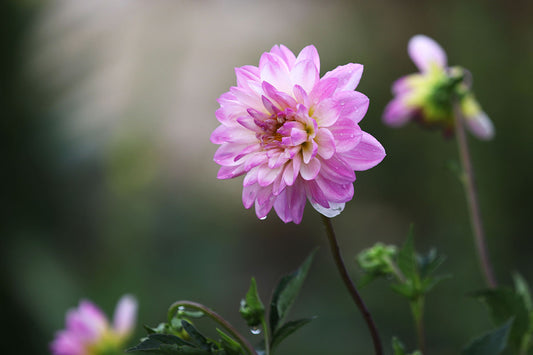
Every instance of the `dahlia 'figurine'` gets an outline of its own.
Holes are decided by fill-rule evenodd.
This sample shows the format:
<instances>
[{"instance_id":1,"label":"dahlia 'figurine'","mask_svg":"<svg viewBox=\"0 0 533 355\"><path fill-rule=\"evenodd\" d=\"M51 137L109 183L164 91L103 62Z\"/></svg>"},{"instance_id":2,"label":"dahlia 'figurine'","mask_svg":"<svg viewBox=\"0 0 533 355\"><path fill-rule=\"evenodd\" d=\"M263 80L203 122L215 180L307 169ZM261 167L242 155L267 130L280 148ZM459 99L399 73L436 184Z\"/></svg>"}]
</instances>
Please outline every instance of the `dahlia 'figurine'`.
<instances>
[{"instance_id":1,"label":"dahlia 'figurine'","mask_svg":"<svg viewBox=\"0 0 533 355\"><path fill-rule=\"evenodd\" d=\"M285 222L300 223L307 198L317 211L329 217L336 216L343 210L345 203L353 198L355 176L354 172L368 169L378 164L385 156L384 148L373 136L361 130L358 124L366 113L369 101L365 95L354 90L359 83L363 70L363 65L353 63L338 67L319 78L320 64L317 49L311 45L304 48L297 57L284 45L276 46L262 55L258 66L245 66L235 69L238 84L218 98L220 107L216 112L216 117L221 124L211 135L211 142L221 145L213 158L221 167L217 175L218 179L229 179L245 174L242 197L244 206L248 208L255 204L256 215L263 220L273 207L280 218Z\"/></svg>"},{"instance_id":2,"label":"dahlia 'figurine'","mask_svg":"<svg viewBox=\"0 0 533 355\"><path fill-rule=\"evenodd\" d=\"M481 108L470 89L469 74L465 69L458 67L447 67L447 57L440 45L430 38L423 35L415 35L408 43L408 54L421 72L402 77L393 84L392 91L395 97L386 107L383 116L384 123L394 127L400 127L412 119L426 126L442 128L447 136L454 131L454 102L456 99L466 126L472 134L481 139L487 140L492 138L494 134L494 129L491 121Z\"/></svg>"},{"instance_id":3,"label":"dahlia 'figurine'","mask_svg":"<svg viewBox=\"0 0 533 355\"><path fill-rule=\"evenodd\" d=\"M118 303L114 313L113 326L109 324L108 320L101 310L91 302L84 300L81 301L78 308L69 310L66 316L66 329L57 332L55 339L51 345L51 351L53 355L89 355L120 354L124 352L123 347L125 342L130 336L136 321L137 303L133 297L127 295L122 297Z\"/></svg>"}]
</instances>

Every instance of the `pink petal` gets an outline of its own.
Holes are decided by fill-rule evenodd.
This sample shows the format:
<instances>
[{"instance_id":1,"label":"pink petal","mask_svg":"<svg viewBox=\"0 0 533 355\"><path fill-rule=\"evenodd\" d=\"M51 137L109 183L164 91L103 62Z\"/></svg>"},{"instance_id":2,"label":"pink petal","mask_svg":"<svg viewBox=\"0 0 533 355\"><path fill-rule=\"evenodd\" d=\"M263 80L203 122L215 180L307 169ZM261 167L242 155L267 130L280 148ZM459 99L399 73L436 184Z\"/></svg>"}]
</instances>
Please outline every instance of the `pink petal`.
<instances>
[{"instance_id":1,"label":"pink petal","mask_svg":"<svg viewBox=\"0 0 533 355\"><path fill-rule=\"evenodd\" d=\"M298 224L300 223L302 219L306 201L305 191L299 182L293 186L288 187L277 197L274 203L274 208L279 217L286 223L291 222Z\"/></svg>"},{"instance_id":2,"label":"pink petal","mask_svg":"<svg viewBox=\"0 0 533 355\"><path fill-rule=\"evenodd\" d=\"M323 158L328 159L332 157L336 150L335 139L333 135L329 129L323 128L319 128L315 137L315 141L318 145L317 154Z\"/></svg>"},{"instance_id":3,"label":"pink petal","mask_svg":"<svg viewBox=\"0 0 533 355\"><path fill-rule=\"evenodd\" d=\"M356 123L358 123L362 120L366 113L368 109L369 104L369 100L367 96L359 92L355 91L344 91L340 92L337 92L334 97L340 107L340 117L344 118L348 118L352 120Z\"/></svg>"},{"instance_id":4,"label":"pink petal","mask_svg":"<svg viewBox=\"0 0 533 355\"><path fill-rule=\"evenodd\" d=\"M230 91L235 97L239 104L241 109L237 111L237 107L231 109L239 116L243 116L243 111L245 112L247 108L253 108L257 110L262 110L263 106L262 102L261 97L251 90L238 87L231 87Z\"/></svg>"},{"instance_id":5,"label":"pink petal","mask_svg":"<svg viewBox=\"0 0 533 355\"><path fill-rule=\"evenodd\" d=\"M297 102L304 105L305 107L309 107L310 104L308 95L303 88L299 85L295 85L293 89L293 92Z\"/></svg>"},{"instance_id":6,"label":"pink petal","mask_svg":"<svg viewBox=\"0 0 533 355\"><path fill-rule=\"evenodd\" d=\"M273 205L276 198L272 193L271 188L270 190L263 188L258 191L258 197L255 202L255 206L256 216L260 219L264 219L271 210Z\"/></svg>"},{"instance_id":7,"label":"pink petal","mask_svg":"<svg viewBox=\"0 0 533 355\"><path fill-rule=\"evenodd\" d=\"M313 180L305 182L305 186L306 194L308 198L312 204L319 204L323 207L325 208L329 208L329 204L321 189L319 187L317 183Z\"/></svg>"},{"instance_id":8,"label":"pink petal","mask_svg":"<svg viewBox=\"0 0 533 355\"><path fill-rule=\"evenodd\" d=\"M311 205L318 211L318 212L329 218L332 218L338 215L344 210L345 204L346 203L339 203L331 202L329 203L330 207L326 208L321 205L317 203Z\"/></svg>"},{"instance_id":9,"label":"pink petal","mask_svg":"<svg viewBox=\"0 0 533 355\"><path fill-rule=\"evenodd\" d=\"M343 159L339 159L339 155L335 155L327 160L321 159L321 168L320 175L324 178L335 183L342 185L352 183L356 178L355 174L353 170Z\"/></svg>"},{"instance_id":10,"label":"pink petal","mask_svg":"<svg viewBox=\"0 0 533 355\"><path fill-rule=\"evenodd\" d=\"M332 202L340 203L346 202L352 199L354 191L352 183L342 184L338 184L330 180L323 178L321 174L314 180L318 185L319 189L324 193L324 197L329 201L330 207Z\"/></svg>"},{"instance_id":11,"label":"pink petal","mask_svg":"<svg viewBox=\"0 0 533 355\"><path fill-rule=\"evenodd\" d=\"M320 170L320 165L321 167L320 161L316 158L314 158L310 160L309 164L302 164L300 168L300 174L304 180L313 180L318 174Z\"/></svg>"},{"instance_id":12,"label":"pink petal","mask_svg":"<svg viewBox=\"0 0 533 355\"><path fill-rule=\"evenodd\" d=\"M214 161L220 165L227 166L231 166L236 165L241 163L236 162L236 158L243 154L243 152L247 152L255 150L260 149L259 144L255 145L255 149L253 145L244 144L224 143L219 147L215 153L214 157Z\"/></svg>"},{"instance_id":13,"label":"pink petal","mask_svg":"<svg viewBox=\"0 0 533 355\"><path fill-rule=\"evenodd\" d=\"M339 66L335 69L325 74L323 78L337 78L338 82L337 91L350 91L354 90L357 86L361 78L363 71L363 65L359 64L350 63L342 66Z\"/></svg>"},{"instance_id":14,"label":"pink petal","mask_svg":"<svg viewBox=\"0 0 533 355\"><path fill-rule=\"evenodd\" d=\"M413 76L414 75L419 75L417 74L411 74L402 77L396 80L392 85L392 91L393 95L397 95L404 94L412 89L411 85L409 83L409 78Z\"/></svg>"},{"instance_id":15,"label":"pink petal","mask_svg":"<svg viewBox=\"0 0 533 355\"><path fill-rule=\"evenodd\" d=\"M303 88L305 92L310 93L315 85L319 80L319 73L313 62L309 60L305 60L296 63L290 74L290 78L293 85L299 85Z\"/></svg>"},{"instance_id":16,"label":"pink petal","mask_svg":"<svg viewBox=\"0 0 533 355\"><path fill-rule=\"evenodd\" d=\"M293 67L296 60L296 58L292 51L289 50L286 46L282 45L277 45L273 46L270 52L271 53L281 58L290 70Z\"/></svg>"},{"instance_id":17,"label":"pink petal","mask_svg":"<svg viewBox=\"0 0 533 355\"><path fill-rule=\"evenodd\" d=\"M210 139L212 143L216 144L231 143L250 144L257 140L255 133L246 128L237 126L235 127L228 127L223 125L219 125L211 135Z\"/></svg>"},{"instance_id":18,"label":"pink petal","mask_svg":"<svg viewBox=\"0 0 533 355\"><path fill-rule=\"evenodd\" d=\"M260 79L260 75L258 67L253 66L249 65L244 66L239 68L235 68L235 72L237 80L237 85L241 87L245 87L248 86L248 82L251 81L259 81Z\"/></svg>"},{"instance_id":19,"label":"pink petal","mask_svg":"<svg viewBox=\"0 0 533 355\"><path fill-rule=\"evenodd\" d=\"M217 174L217 178L222 180L223 179L229 179L237 177L245 173L246 171L245 166L241 164L242 165L232 166L222 166L219 170Z\"/></svg>"},{"instance_id":20,"label":"pink petal","mask_svg":"<svg viewBox=\"0 0 533 355\"><path fill-rule=\"evenodd\" d=\"M282 110L289 107L295 107L297 103L291 96L285 93L276 90L274 86L265 81L262 84L263 89L268 97L272 100L274 104Z\"/></svg>"},{"instance_id":21,"label":"pink petal","mask_svg":"<svg viewBox=\"0 0 533 355\"><path fill-rule=\"evenodd\" d=\"M246 176L244 177L243 184L244 187L250 186L256 184L257 182L258 173L259 169L256 167L247 172Z\"/></svg>"},{"instance_id":22,"label":"pink petal","mask_svg":"<svg viewBox=\"0 0 533 355\"><path fill-rule=\"evenodd\" d=\"M297 154L292 160L287 163L283 172L283 178L286 185L291 186L293 185L299 173L302 161L301 162L301 158L299 154Z\"/></svg>"},{"instance_id":23,"label":"pink petal","mask_svg":"<svg viewBox=\"0 0 533 355\"><path fill-rule=\"evenodd\" d=\"M383 147L374 137L363 131L363 135L360 143L350 151L342 153L342 159L348 163L353 170L360 171L369 169L375 166L383 160L386 154Z\"/></svg>"},{"instance_id":24,"label":"pink petal","mask_svg":"<svg viewBox=\"0 0 533 355\"><path fill-rule=\"evenodd\" d=\"M335 144L335 151L339 153L345 152L350 150L354 148L360 141L362 137L362 132L358 125L350 119L344 118L338 120L334 125L328 128L333 135Z\"/></svg>"},{"instance_id":25,"label":"pink petal","mask_svg":"<svg viewBox=\"0 0 533 355\"><path fill-rule=\"evenodd\" d=\"M301 62L308 61L312 62L314 67L315 67L317 72L320 72L320 61L319 57L318 52L314 46L313 45L309 45L302 49L296 59L295 67L299 63Z\"/></svg>"},{"instance_id":26,"label":"pink petal","mask_svg":"<svg viewBox=\"0 0 533 355\"><path fill-rule=\"evenodd\" d=\"M118 303L114 314L113 323L114 330L120 335L123 336L127 335L133 330L136 320L137 310L138 306L137 302L135 298L129 295L125 295L120 299Z\"/></svg>"},{"instance_id":27,"label":"pink petal","mask_svg":"<svg viewBox=\"0 0 533 355\"><path fill-rule=\"evenodd\" d=\"M257 169L259 169L258 173L258 177L257 181L260 186L265 187L269 185L280 175L282 171L282 167L274 168L275 169L269 168L267 164L264 164Z\"/></svg>"},{"instance_id":28,"label":"pink petal","mask_svg":"<svg viewBox=\"0 0 533 355\"><path fill-rule=\"evenodd\" d=\"M315 109L312 116L316 121L319 127L328 127L332 125L336 122L339 117L341 111L341 107L335 100L331 99L327 99L320 102Z\"/></svg>"},{"instance_id":29,"label":"pink petal","mask_svg":"<svg viewBox=\"0 0 533 355\"><path fill-rule=\"evenodd\" d=\"M260 186L256 184L252 185L247 185L243 187L242 196L242 201L245 208L248 209L253 205L256 199Z\"/></svg>"},{"instance_id":30,"label":"pink petal","mask_svg":"<svg viewBox=\"0 0 533 355\"><path fill-rule=\"evenodd\" d=\"M408 54L421 72L427 72L432 65L436 65L443 68L447 66L447 60L446 53L438 43L432 39L424 35L415 35L410 40L408 44Z\"/></svg>"},{"instance_id":31,"label":"pink petal","mask_svg":"<svg viewBox=\"0 0 533 355\"><path fill-rule=\"evenodd\" d=\"M289 76L289 69L287 65L280 57L273 55L269 53L264 53L261 57L259 66L261 79L262 81L266 81L273 85L277 90L285 92L290 92L292 88L291 82Z\"/></svg>"},{"instance_id":32,"label":"pink petal","mask_svg":"<svg viewBox=\"0 0 533 355\"><path fill-rule=\"evenodd\" d=\"M472 117L465 117L465 122L466 126L470 131L473 134L477 137L483 140L489 140L493 138L495 133L493 124L489 117L487 116L485 112L481 111L478 114Z\"/></svg>"},{"instance_id":33,"label":"pink petal","mask_svg":"<svg viewBox=\"0 0 533 355\"><path fill-rule=\"evenodd\" d=\"M321 101L331 97L334 93L337 87L338 83L338 78L322 78L314 87L310 94L311 101L316 104Z\"/></svg>"},{"instance_id":34,"label":"pink petal","mask_svg":"<svg viewBox=\"0 0 533 355\"><path fill-rule=\"evenodd\" d=\"M415 112L415 109L410 107L405 104L405 98L401 96L398 96L388 103L384 110L383 117L383 122L388 125L392 127L399 127L407 123L413 116Z\"/></svg>"},{"instance_id":35,"label":"pink petal","mask_svg":"<svg viewBox=\"0 0 533 355\"><path fill-rule=\"evenodd\" d=\"M318 149L318 144L313 140L309 141L308 141L301 145L302 147L302 152L303 162L307 164L314 156L316 156Z\"/></svg>"}]
</instances>

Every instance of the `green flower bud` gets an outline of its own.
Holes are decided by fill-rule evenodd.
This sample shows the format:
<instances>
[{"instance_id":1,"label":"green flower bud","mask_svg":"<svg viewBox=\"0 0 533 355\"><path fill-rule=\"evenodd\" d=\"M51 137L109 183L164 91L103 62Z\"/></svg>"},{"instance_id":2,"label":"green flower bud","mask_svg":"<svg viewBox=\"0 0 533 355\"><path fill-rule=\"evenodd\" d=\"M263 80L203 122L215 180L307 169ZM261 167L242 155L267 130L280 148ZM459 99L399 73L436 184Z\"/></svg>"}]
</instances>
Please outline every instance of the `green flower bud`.
<instances>
[{"instance_id":1,"label":"green flower bud","mask_svg":"<svg viewBox=\"0 0 533 355\"><path fill-rule=\"evenodd\" d=\"M397 253L397 248L393 245L386 245L382 243L378 243L370 248L363 250L357 257L357 261L360 266L365 272L377 275L387 276L388 275L393 274L394 271L391 264Z\"/></svg>"}]
</instances>

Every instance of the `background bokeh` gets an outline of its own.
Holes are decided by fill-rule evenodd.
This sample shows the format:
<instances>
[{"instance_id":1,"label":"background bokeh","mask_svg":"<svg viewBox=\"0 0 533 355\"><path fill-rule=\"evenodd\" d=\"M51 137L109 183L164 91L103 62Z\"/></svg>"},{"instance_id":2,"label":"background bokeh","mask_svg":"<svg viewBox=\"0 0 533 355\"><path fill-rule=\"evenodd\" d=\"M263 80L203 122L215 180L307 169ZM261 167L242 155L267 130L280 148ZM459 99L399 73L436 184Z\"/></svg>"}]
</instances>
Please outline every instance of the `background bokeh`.
<instances>
[{"instance_id":1,"label":"background bokeh","mask_svg":"<svg viewBox=\"0 0 533 355\"><path fill-rule=\"evenodd\" d=\"M248 332L238 313L239 302L254 275L265 303L279 277L295 269L315 246L321 247L291 317L319 316L280 347L278 355L371 354L373 349L366 329L334 269L318 214L308 205L301 225L283 224L272 212L266 221L259 221L252 210L244 210L240 196L242 180L218 181L209 137L216 124L217 97L235 83L233 67L257 63L262 52L281 42L296 52L311 43L319 49L323 73L349 61L366 65L358 90L370 97L370 108L361 125L384 145L388 155L377 168L357 174L354 199L334 222L350 271L357 279L360 275L352 256L378 241L402 244L411 222L415 225L416 244L422 252L433 246L448 257L441 271L455 276L439 285L427 299L427 343L432 355L456 353L471 337L493 327L482 305L467 296L468 292L485 287L477 266L462 188L450 166L457 165L456 141L443 139L438 131L425 131L413 125L397 130L382 125L381 114L390 96L390 85L395 78L416 71L406 53L407 40L419 32L435 38L447 51L450 64L460 64L473 72L475 94L496 126L496 138L490 142L470 140L492 260L501 283L510 283L511 272L518 270L533 284L531 226L533 105L533 48L532 1L321 1L47 0L9 0L0 2L0 108L4 162L2 170L1 305L3 353L46 354L55 331L64 327L64 313L82 298L92 299L110 315L118 298L125 293L134 294L141 302L136 337L143 335L141 324L155 325L165 319L167 306L177 299L190 299L206 304L228 318L243 332ZM408 305L389 289L386 282L377 282L361 291L378 324L387 349L392 335L397 335L412 349L415 345Z\"/></svg>"}]
</instances>

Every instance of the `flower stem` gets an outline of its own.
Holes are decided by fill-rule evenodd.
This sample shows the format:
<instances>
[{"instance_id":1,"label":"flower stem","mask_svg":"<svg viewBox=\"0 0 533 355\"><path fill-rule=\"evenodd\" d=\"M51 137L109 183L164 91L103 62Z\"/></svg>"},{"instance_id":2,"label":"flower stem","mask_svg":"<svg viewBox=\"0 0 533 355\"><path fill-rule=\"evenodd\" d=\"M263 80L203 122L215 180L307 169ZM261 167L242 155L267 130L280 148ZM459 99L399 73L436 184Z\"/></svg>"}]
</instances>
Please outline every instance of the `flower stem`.
<instances>
[{"instance_id":1,"label":"flower stem","mask_svg":"<svg viewBox=\"0 0 533 355\"><path fill-rule=\"evenodd\" d=\"M340 250L331 221L328 217L321 215L326 231L332 254L341 277L351 296L362 315L370 332L373 342L375 353L377 355L382 355L383 353L382 345L378 331L373 319L370 313L362 299L348 273L342 257L340 253Z\"/></svg>"},{"instance_id":2,"label":"flower stem","mask_svg":"<svg viewBox=\"0 0 533 355\"><path fill-rule=\"evenodd\" d=\"M253 347L233 326L217 313L205 306L201 304L195 302L189 301L183 300L185 301L178 301L172 304L169 308L167 316L169 322L180 307L188 308L200 311L211 319L220 325L233 337L238 341L242 348L246 350L247 354L252 355L258 355Z\"/></svg>"},{"instance_id":3,"label":"flower stem","mask_svg":"<svg viewBox=\"0 0 533 355\"><path fill-rule=\"evenodd\" d=\"M474 234L474 239L480 265L487 284L491 289L497 287L497 283L495 279L490 261L482 223L479 205L477 196L477 192L467 139L464 128L464 123L459 104L455 102L454 106L455 126L456 139L458 143L458 147L463 173L462 180L465 191L469 212L471 224Z\"/></svg>"},{"instance_id":4,"label":"flower stem","mask_svg":"<svg viewBox=\"0 0 533 355\"><path fill-rule=\"evenodd\" d=\"M418 349L422 354L426 354L425 347L425 334L423 322L424 306L424 296L420 296L415 300L411 302L411 308L415 324L416 331L418 340Z\"/></svg>"},{"instance_id":5,"label":"flower stem","mask_svg":"<svg viewBox=\"0 0 533 355\"><path fill-rule=\"evenodd\" d=\"M270 335L268 326L264 317L263 316L261 321L264 333L265 349L265 355L270 355Z\"/></svg>"}]
</instances>

